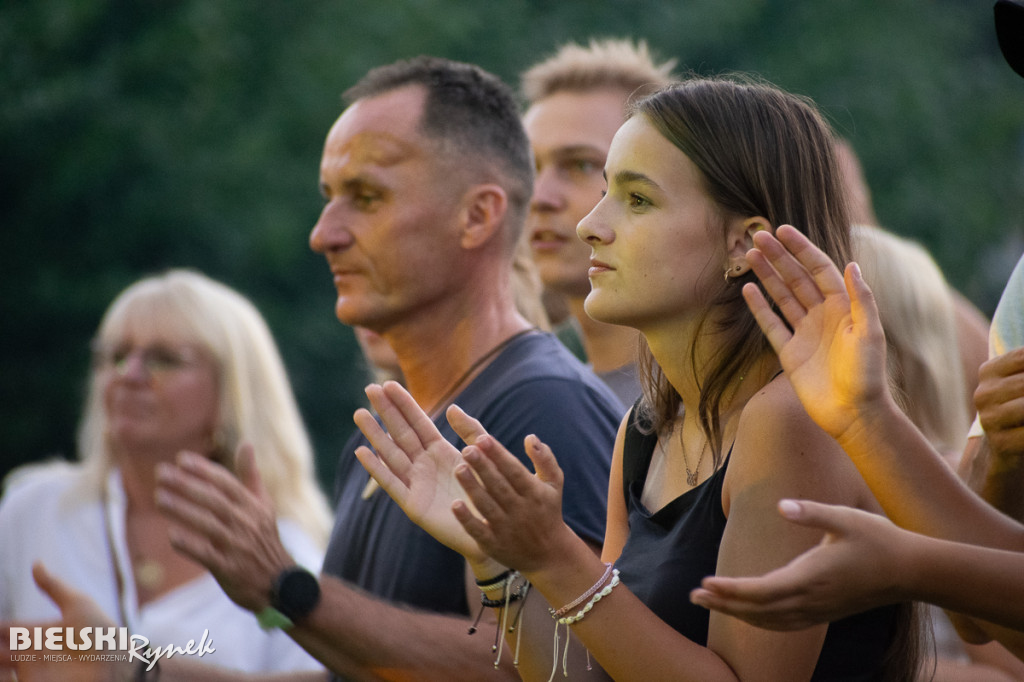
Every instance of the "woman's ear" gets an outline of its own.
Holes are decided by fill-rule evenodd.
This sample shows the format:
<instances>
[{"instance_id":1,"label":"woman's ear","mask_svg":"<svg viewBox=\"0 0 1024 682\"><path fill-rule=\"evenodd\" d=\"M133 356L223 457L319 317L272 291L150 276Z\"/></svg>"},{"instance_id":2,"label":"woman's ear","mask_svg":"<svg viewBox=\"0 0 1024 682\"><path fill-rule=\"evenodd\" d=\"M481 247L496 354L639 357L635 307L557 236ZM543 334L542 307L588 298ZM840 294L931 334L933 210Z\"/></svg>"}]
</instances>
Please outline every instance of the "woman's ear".
<instances>
[{"instance_id":1,"label":"woman's ear","mask_svg":"<svg viewBox=\"0 0 1024 682\"><path fill-rule=\"evenodd\" d=\"M766 230L770 233L774 233L774 228L768 220L761 216L755 216L732 222L727 231L727 255L728 261L725 269L727 278L740 277L748 272L750 267L746 259L746 254L753 246L753 235L760 231Z\"/></svg>"},{"instance_id":2,"label":"woman's ear","mask_svg":"<svg viewBox=\"0 0 1024 682\"><path fill-rule=\"evenodd\" d=\"M465 195L459 218L460 222L460 245L466 249L475 249L485 244L495 235L502 231L508 206L508 198L503 188L494 184L485 184L472 186Z\"/></svg>"}]
</instances>

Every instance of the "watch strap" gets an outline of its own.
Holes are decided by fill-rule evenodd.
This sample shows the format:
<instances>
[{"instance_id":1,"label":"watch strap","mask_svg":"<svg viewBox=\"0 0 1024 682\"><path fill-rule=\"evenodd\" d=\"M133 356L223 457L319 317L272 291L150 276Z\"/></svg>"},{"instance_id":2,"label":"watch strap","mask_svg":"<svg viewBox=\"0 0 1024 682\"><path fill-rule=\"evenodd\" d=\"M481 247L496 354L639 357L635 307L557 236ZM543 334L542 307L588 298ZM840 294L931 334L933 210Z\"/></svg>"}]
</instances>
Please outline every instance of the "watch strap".
<instances>
[{"instance_id":1,"label":"watch strap","mask_svg":"<svg viewBox=\"0 0 1024 682\"><path fill-rule=\"evenodd\" d=\"M268 605L256 615L257 621L262 629L267 630L278 628L284 630L288 630L294 626L293 621L280 611L272 606Z\"/></svg>"}]
</instances>

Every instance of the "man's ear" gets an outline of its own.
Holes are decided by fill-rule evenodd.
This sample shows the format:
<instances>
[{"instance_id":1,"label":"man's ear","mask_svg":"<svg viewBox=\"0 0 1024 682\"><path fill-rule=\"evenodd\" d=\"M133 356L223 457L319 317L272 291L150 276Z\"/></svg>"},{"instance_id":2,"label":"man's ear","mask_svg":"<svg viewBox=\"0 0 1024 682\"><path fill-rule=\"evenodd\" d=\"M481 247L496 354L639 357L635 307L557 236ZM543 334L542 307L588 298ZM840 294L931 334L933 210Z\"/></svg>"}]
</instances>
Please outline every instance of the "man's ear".
<instances>
[{"instance_id":1,"label":"man's ear","mask_svg":"<svg viewBox=\"0 0 1024 682\"><path fill-rule=\"evenodd\" d=\"M753 234L766 229L769 233L774 234L774 228L768 220L760 215L735 221L727 228L727 255L728 261L726 267L727 277L739 277L749 271L750 267L746 259L746 254L753 246Z\"/></svg>"},{"instance_id":2,"label":"man's ear","mask_svg":"<svg viewBox=\"0 0 1024 682\"><path fill-rule=\"evenodd\" d=\"M471 187L465 194L459 216L460 224L460 245L466 249L475 249L484 245L495 235L502 231L508 206L508 198L504 189L495 184L484 184Z\"/></svg>"}]
</instances>

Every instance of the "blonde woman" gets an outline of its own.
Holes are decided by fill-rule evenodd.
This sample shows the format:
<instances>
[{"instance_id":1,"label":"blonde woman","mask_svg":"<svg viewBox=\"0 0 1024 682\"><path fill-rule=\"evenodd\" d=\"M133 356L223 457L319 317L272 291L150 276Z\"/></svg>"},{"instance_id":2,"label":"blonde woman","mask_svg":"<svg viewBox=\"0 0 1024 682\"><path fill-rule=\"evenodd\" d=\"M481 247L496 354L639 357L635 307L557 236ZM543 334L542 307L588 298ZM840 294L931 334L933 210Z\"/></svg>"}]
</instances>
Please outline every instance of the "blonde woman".
<instances>
[{"instance_id":1,"label":"blonde woman","mask_svg":"<svg viewBox=\"0 0 1024 682\"><path fill-rule=\"evenodd\" d=\"M299 563L319 569L330 521L328 506L314 478L312 450L281 359L266 323L249 300L224 285L192 271L174 270L133 283L116 298L105 313L95 339L87 398L79 435L79 462L32 465L11 474L0 508L0 620L37 622L58 618L58 610L33 583L31 565L40 560L52 575L91 597L114 620L158 646L183 646L206 635L216 652L203 655L202 662L245 671L316 670L320 665L280 631L264 632L251 614L232 604L206 569L172 550L168 536L168 522L155 508L155 468L187 449L235 469L234 454L242 441L252 443L255 462L277 511L280 534Z\"/></svg>"}]
</instances>

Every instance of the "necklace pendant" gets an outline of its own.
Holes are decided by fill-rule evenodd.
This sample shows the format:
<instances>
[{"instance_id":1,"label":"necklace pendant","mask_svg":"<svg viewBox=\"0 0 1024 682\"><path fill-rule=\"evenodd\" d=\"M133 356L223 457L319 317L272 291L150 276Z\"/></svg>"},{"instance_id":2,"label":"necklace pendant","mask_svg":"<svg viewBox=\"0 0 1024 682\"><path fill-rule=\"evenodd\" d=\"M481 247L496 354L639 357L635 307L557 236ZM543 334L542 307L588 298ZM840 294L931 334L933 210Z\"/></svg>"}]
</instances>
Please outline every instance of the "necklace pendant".
<instances>
[{"instance_id":1,"label":"necklace pendant","mask_svg":"<svg viewBox=\"0 0 1024 682\"><path fill-rule=\"evenodd\" d=\"M134 574L137 586L145 590L150 591L158 589L162 584L164 580L164 568L159 561L142 559L134 564Z\"/></svg>"},{"instance_id":2,"label":"necklace pendant","mask_svg":"<svg viewBox=\"0 0 1024 682\"><path fill-rule=\"evenodd\" d=\"M687 469L686 476L687 484L692 487L696 486L697 480L697 472L692 472Z\"/></svg>"}]
</instances>

